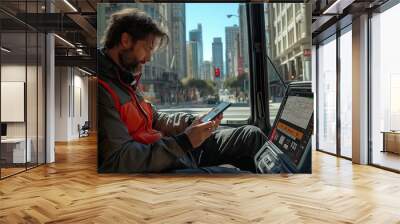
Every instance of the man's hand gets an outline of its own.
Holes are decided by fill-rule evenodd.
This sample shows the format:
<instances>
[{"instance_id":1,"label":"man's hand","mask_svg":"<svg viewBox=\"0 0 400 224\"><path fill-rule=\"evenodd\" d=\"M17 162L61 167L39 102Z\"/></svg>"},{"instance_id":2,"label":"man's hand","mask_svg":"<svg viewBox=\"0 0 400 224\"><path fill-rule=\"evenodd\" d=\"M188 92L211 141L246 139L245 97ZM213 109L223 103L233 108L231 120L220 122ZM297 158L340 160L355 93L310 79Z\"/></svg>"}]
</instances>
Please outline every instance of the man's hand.
<instances>
[{"instance_id":1,"label":"man's hand","mask_svg":"<svg viewBox=\"0 0 400 224\"><path fill-rule=\"evenodd\" d=\"M193 122L184 132L188 137L194 149L200 146L206 139L210 137L212 133L219 125L223 117L221 113L220 115L213 120L205 123L201 123L201 119L204 115L201 117L196 118Z\"/></svg>"},{"instance_id":2,"label":"man's hand","mask_svg":"<svg viewBox=\"0 0 400 224\"><path fill-rule=\"evenodd\" d=\"M214 120L216 123L218 128L219 124L220 125L222 118L223 120L223 115L221 112Z\"/></svg>"}]
</instances>

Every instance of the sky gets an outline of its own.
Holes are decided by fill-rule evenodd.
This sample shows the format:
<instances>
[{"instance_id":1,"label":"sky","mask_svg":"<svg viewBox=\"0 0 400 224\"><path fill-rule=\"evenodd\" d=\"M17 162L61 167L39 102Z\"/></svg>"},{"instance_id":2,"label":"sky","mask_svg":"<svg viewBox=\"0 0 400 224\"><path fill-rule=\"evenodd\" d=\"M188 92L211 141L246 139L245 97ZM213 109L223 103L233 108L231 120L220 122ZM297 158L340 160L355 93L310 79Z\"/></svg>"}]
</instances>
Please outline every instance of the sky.
<instances>
[{"instance_id":1,"label":"sky","mask_svg":"<svg viewBox=\"0 0 400 224\"><path fill-rule=\"evenodd\" d=\"M214 37L221 37L223 44L223 55L225 55L225 27L228 26L239 25L239 18L235 16L230 17L232 18L227 18L227 14L233 14L238 16L238 3L187 3L186 6L186 40L189 41L189 31L197 28L197 24L200 23L202 24L203 34L203 56L204 60L212 61L212 43Z\"/></svg>"}]
</instances>

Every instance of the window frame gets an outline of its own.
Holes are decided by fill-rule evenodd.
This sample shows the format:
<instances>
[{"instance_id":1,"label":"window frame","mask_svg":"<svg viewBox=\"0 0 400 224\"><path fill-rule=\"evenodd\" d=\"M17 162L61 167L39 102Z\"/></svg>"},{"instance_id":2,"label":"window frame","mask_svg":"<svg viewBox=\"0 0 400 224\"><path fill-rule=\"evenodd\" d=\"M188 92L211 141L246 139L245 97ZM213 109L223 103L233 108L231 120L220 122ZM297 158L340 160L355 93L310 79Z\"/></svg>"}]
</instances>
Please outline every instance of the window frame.
<instances>
[{"instance_id":1,"label":"window frame","mask_svg":"<svg viewBox=\"0 0 400 224\"><path fill-rule=\"evenodd\" d=\"M340 42L341 36L347 32L351 32L352 29L348 30L352 25L351 17L347 16L346 17L338 21L338 23L341 22L343 26L341 27L337 27L337 24L334 24L323 32L313 40L317 40L312 44L316 46L316 91L315 95L316 105L316 122L315 126L316 140L316 151L322 152L328 154L351 161L353 159L342 155L341 150L341 121L340 114L341 110L340 105L341 101L340 92L340 79L341 75L340 60ZM320 82L319 77L319 52L320 44L324 42L328 42L331 41L336 41L336 105L336 152L332 153L322 149L320 149L319 144L319 98L320 94L319 89ZM332 38L335 34L336 36ZM333 40L328 40L331 38Z\"/></svg>"}]
</instances>

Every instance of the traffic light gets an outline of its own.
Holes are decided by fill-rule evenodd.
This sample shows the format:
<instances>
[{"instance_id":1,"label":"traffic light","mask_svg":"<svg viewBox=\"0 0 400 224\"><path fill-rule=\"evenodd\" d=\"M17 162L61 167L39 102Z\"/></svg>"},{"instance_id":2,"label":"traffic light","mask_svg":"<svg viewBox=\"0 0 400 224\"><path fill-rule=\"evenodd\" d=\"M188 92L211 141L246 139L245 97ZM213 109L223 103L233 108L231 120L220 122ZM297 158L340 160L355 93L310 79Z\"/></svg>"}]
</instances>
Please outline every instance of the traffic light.
<instances>
[{"instance_id":1,"label":"traffic light","mask_svg":"<svg viewBox=\"0 0 400 224\"><path fill-rule=\"evenodd\" d=\"M214 67L214 71L216 79L218 77L220 77L220 68L216 67Z\"/></svg>"}]
</instances>

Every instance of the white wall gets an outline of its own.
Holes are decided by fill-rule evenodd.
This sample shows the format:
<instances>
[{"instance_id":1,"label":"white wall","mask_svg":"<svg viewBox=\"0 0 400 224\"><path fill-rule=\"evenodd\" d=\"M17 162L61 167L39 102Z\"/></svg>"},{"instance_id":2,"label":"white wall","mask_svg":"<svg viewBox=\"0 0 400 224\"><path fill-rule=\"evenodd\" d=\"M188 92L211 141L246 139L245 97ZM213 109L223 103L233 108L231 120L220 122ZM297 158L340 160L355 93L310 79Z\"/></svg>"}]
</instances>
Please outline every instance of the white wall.
<instances>
[{"instance_id":1,"label":"white wall","mask_svg":"<svg viewBox=\"0 0 400 224\"><path fill-rule=\"evenodd\" d=\"M8 65L6 64L1 66L1 81L8 82L8 81L13 82L17 81L26 83L25 77L27 71L29 76L31 74L36 74L36 67L32 66L28 66L16 64L10 64ZM25 137L25 122L7 122L7 137ZM27 103L36 102L36 88L27 88ZM36 114L28 113L27 116L29 122L36 120ZM36 85L36 81L32 84L32 80L28 80L30 85ZM7 110L7 108L1 108L1 110ZM28 128L32 127L32 125L29 125ZM36 104L31 106L35 106L36 109Z\"/></svg>"},{"instance_id":2,"label":"white wall","mask_svg":"<svg viewBox=\"0 0 400 224\"><path fill-rule=\"evenodd\" d=\"M25 64L23 65L14 64L12 65L2 65L1 68L1 80L4 81L18 81L25 82L25 77L26 71ZM25 123L23 122L10 122L12 123L7 123L7 137L25 137ZM8 108L1 108L1 110L5 110Z\"/></svg>"},{"instance_id":3,"label":"white wall","mask_svg":"<svg viewBox=\"0 0 400 224\"><path fill-rule=\"evenodd\" d=\"M13 64L7 65L7 64L1 66L1 82L21 82L26 83L25 77L26 73L26 69L25 64L23 65ZM25 136L25 132L24 128L20 129L21 125L21 124L25 123L22 121L20 122L6 122L8 125L8 129L7 127L9 133L8 136L20 137L24 137ZM11 109L12 108L7 108L3 107L5 108L1 108L2 114L6 113L10 113L10 111L6 111ZM24 106L21 108L19 108L23 111L18 111L18 114L22 112L22 116L24 116ZM34 68L31 66L27 68L28 72ZM18 94L24 94L24 90ZM2 96L2 98L7 98L7 96ZM4 120L4 118L1 119ZM2 92L3 94L3 89ZM4 107L3 103L2 104ZM24 119L23 117L22 120Z\"/></svg>"},{"instance_id":4,"label":"white wall","mask_svg":"<svg viewBox=\"0 0 400 224\"><path fill-rule=\"evenodd\" d=\"M2 65L1 68L1 81L20 81L25 82L25 76L26 72L25 69L25 65L11 64L9 65Z\"/></svg>"},{"instance_id":5,"label":"white wall","mask_svg":"<svg viewBox=\"0 0 400 224\"><path fill-rule=\"evenodd\" d=\"M68 93L69 80L68 67L56 67L55 70L55 141L68 141L68 119L69 115L68 110L69 106L68 102L69 98Z\"/></svg>"},{"instance_id":6,"label":"white wall","mask_svg":"<svg viewBox=\"0 0 400 224\"><path fill-rule=\"evenodd\" d=\"M56 67L56 75L55 108L55 124L56 126L55 141L67 141L79 138L78 128L78 124L83 125L88 119L88 78L82 76L85 75L76 68L68 67Z\"/></svg>"}]
</instances>

